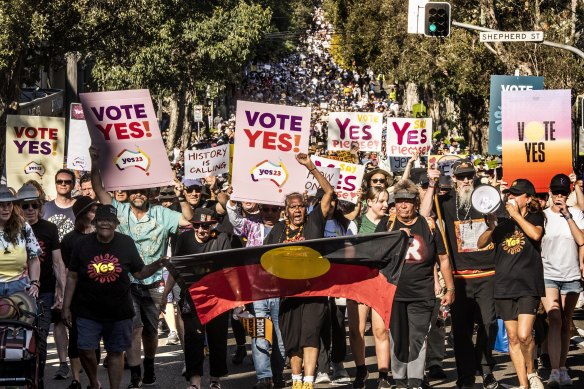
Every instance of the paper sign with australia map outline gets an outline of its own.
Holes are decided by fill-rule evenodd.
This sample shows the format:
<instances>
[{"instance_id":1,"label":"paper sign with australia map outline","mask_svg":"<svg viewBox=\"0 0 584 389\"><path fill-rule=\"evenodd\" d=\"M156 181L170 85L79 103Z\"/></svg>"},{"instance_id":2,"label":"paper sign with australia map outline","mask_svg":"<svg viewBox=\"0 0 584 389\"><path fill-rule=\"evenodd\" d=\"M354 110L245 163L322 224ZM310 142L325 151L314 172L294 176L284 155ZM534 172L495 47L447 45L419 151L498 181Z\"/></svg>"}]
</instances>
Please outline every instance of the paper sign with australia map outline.
<instances>
[{"instance_id":1,"label":"paper sign with australia map outline","mask_svg":"<svg viewBox=\"0 0 584 389\"><path fill-rule=\"evenodd\" d=\"M105 189L109 191L118 190L165 186L172 183L172 173L152 103L149 90L130 90L126 91L104 92L79 94L92 142L99 150L99 165Z\"/></svg>"},{"instance_id":2,"label":"paper sign with australia map outline","mask_svg":"<svg viewBox=\"0 0 584 389\"><path fill-rule=\"evenodd\" d=\"M239 201L246 201L282 205L287 194L294 192L303 192L306 173L306 168L298 163L295 157L296 153L307 153L310 133L310 108L257 103L238 101L237 106L235 141L233 155L233 175L232 180L233 192L232 199Z\"/></svg>"}]
</instances>

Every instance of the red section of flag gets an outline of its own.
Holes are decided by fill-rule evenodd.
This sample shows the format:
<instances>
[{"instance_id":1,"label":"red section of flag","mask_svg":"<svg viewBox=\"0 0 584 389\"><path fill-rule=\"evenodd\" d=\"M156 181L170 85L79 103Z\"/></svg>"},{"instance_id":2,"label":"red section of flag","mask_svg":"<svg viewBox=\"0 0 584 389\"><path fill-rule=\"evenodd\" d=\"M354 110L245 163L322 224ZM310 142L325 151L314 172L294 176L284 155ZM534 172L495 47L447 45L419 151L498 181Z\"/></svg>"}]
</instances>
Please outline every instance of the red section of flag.
<instances>
[{"instance_id":1,"label":"red section of flag","mask_svg":"<svg viewBox=\"0 0 584 389\"><path fill-rule=\"evenodd\" d=\"M315 278L294 280L279 278L264 270L261 265L250 265L227 268L208 274L190 286L189 291L196 308L201 323L205 324L220 314L238 306L267 298L301 296L307 297L316 296L343 297L351 299L367 305L378 312L388 327L396 286L388 282L386 277L380 274L378 269L362 266L331 263L331 267L327 273Z\"/></svg>"}]
</instances>

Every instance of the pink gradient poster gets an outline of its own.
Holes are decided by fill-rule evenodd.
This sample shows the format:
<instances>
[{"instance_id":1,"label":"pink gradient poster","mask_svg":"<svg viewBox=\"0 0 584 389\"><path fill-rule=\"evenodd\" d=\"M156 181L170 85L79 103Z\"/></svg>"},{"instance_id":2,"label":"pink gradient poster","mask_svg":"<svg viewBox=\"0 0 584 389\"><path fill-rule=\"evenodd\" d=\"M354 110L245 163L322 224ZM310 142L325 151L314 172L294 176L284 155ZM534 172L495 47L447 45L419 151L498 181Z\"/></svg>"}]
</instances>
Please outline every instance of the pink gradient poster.
<instances>
[{"instance_id":1,"label":"pink gradient poster","mask_svg":"<svg viewBox=\"0 0 584 389\"><path fill-rule=\"evenodd\" d=\"M293 192L304 192L306 168L298 163L295 157L296 153L307 153L310 133L310 108L238 101L237 105L232 184L234 191L231 198L238 201L245 201L269 204L283 205L285 196Z\"/></svg>"},{"instance_id":2,"label":"pink gradient poster","mask_svg":"<svg viewBox=\"0 0 584 389\"><path fill-rule=\"evenodd\" d=\"M570 174L572 170L572 134L571 111L571 90L527 90L525 91L502 91L502 143L503 179L509 186L515 179L524 178L532 181L537 193L548 192L551 178L558 173Z\"/></svg>"},{"instance_id":3,"label":"pink gradient poster","mask_svg":"<svg viewBox=\"0 0 584 389\"><path fill-rule=\"evenodd\" d=\"M79 94L92 142L99 150L99 165L105 189L109 191L166 186L172 184L173 176L169 161L160 132L149 89L88 93Z\"/></svg>"}]
</instances>

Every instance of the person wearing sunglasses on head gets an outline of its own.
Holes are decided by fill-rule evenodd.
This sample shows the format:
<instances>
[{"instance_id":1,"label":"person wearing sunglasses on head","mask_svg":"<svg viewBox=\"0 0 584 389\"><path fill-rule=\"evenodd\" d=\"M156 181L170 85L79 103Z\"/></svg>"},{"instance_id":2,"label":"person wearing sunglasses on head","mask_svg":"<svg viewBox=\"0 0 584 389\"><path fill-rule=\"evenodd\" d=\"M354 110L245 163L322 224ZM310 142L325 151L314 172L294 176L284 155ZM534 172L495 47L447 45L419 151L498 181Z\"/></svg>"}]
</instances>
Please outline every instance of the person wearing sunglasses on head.
<instances>
[{"instance_id":1,"label":"person wearing sunglasses on head","mask_svg":"<svg viewBox=\"0 0 584 389\"><path fill-rule=\"evenodd\" d=\"M542 301L548 317L549 329L547 336L548 352L552 370L547 385L552 388L573 384L565 364L570 344L570 333L573 314L579 295L582 290L581 279L584 275L584 261L579 260L579 247L584 245L584 215L582 211L566 205L567 200L571 190L570 179L566 174L557 174L552 178L549 188L551 200L551 206L544 210L545 220L545 231L542 241L542 255L545 290L545 296Z\"/></svg>"},{"instance_id":2,"label":"person wearing sunglasses on head","mask_svg":"<svg viewBox=\"0 0 584 389\"><path fill-rule=\"evenodd\" d=\"M137 249L146 265L156 262L160 258L166 255L170 236L177 233L179 226L188 226L193 215L193 210L186 200L180 186L176 190L181 209L181 213L158 205L151 205L148 200L148 189L143 188L128 190L129 198L129 203L121 203L114 199L105 191L99 167L99 151L96 146L91 146L89 151L92 162L91 176L93 189L101 204L113 205L117 211L119 222L116 230L133 238ZM131 372L131 379L130 388L139 387L143 384L154 384L156 380L154 369L154 360L158 344L158 324L162 291L159 291L160 285L164 283L161 269L150 276L141 280L132 279L132 294L135 310L132 348L127 352L128 362ZM144 374L142 378L141 357L141 345L143 341L144 345Z\"/></svg>"},{"instance_id":3,"label":"person wearing sunglasses on head","mask_svg":"<svg viewBox=\"0 0 584 389\"><path fill-rule=\"evenodd\" d=\"M467 160L461 160L453 164L452 188L442 194L439 185L442 176L440 171L432 167L428 171L429 184L421 204L419 213L423 216L440 215L445 226L446 246L451 257L454 280L455 301L451 308L452 330L455 345L454 352L458 378L456 384L458 389L469 389L474 387L477 372L481 373L483 389L496 389L499 385L493 374L495 362L491 352L498 330L495 312L494 292L495 246L491 244L479 249L477 244L478 238L477 232L486 229L485 216L470 206L476 172L473 164ZM444 375L443 370L435 368L430 378L438 378ZM434 196L438 193L438 209L434 208ZM475 321L478 326L476 340L474 340Z\"/></svg>"},{"instance_id":4,"label":"person wearing sunglasses on head","mask_svg":"<svg viewBox=\"0 0 584 389\"><path fill-rule=\"evenodd\" d=\"M40 198L44 197L33 184L27 183L18 190L17 197L20 201L19 205L27 222L31 226L42 251L40 257L39 296L37 300L40 315L39 320L39 331L40 355L39 374L40 380L44 380L44 373L47 351L47 339L51 323L60 323L60 310L62 306L66 272L62 259L57 226L51 222L41 219L42 205Z\"/></svg>"},{"instance_id":5,"label":"person wearing sunglasses on head","mask_svg":"<svg viewBox=\"0 0 584 389\"><path fill-rule=\"evenodd\" d=\"M535 198L535 188L528 179L517 179L503 192L508 198L505 204L506 215L499 217L493 214L486 215L487 228L480 236L477 242L478 248L484 248L491 244L495 244L495 255L496 263L494 279L494 292L496 313L504 322L509 342L509 353L519 381L519 389L544 389L543 385L534 366L534 354L535 344L532 334L537 312L541 299L545 294L541 248L541 242L544 232L544 216L539 203Z\"/></svg>"},{"instance_id":6,"label":"person wearing sunglasses on head","mask_svg":"<svg viewBox=\"0 0 584 389\"><path fill-rule=\"evenodd\" d=\"M204 326L200 322L189 293L183 289L179 303L181 315L184 325L184 352L186 372L185 376L190 385L186 389L201 389L201 385L205 355L205 338L209 349L209 358L210 389L220 389L220 377L228 375L227 362L227 341L228 333L229 311L219 315ZM217 223L212 210L207 208L197 208L191 221L194 228L183 233L178 237L174 253L175 256L179 256L226 250L231 248L231 239L227 233L219 232L213 228ZM162 297L162 302L166 302L168 295L175 285L174 278L170 273Z\"/></svg>"}]
</instances>

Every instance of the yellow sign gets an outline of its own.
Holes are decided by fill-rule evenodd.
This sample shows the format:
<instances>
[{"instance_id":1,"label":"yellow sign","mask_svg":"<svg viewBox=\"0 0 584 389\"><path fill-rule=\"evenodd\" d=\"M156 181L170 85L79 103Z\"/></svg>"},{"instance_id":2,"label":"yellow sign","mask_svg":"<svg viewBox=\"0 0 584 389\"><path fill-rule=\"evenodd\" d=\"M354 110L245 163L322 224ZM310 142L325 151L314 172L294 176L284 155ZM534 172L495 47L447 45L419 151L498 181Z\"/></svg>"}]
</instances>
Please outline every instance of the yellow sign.
<instances>
[{"instance_id":1,"label":"yellow sign","mask_svg":"<svg viewBox=\"0 0 584 389\"><path fill-rule=\"evenodd\" d=\"M26 181L35 180L41 184L49 199L54 199L56 194L54 179L56 172L63 167L64 162L65 118L18 115L8 115L6 125L6 170L8 186L18 190Z\"/></svg>"}]
</instances>

